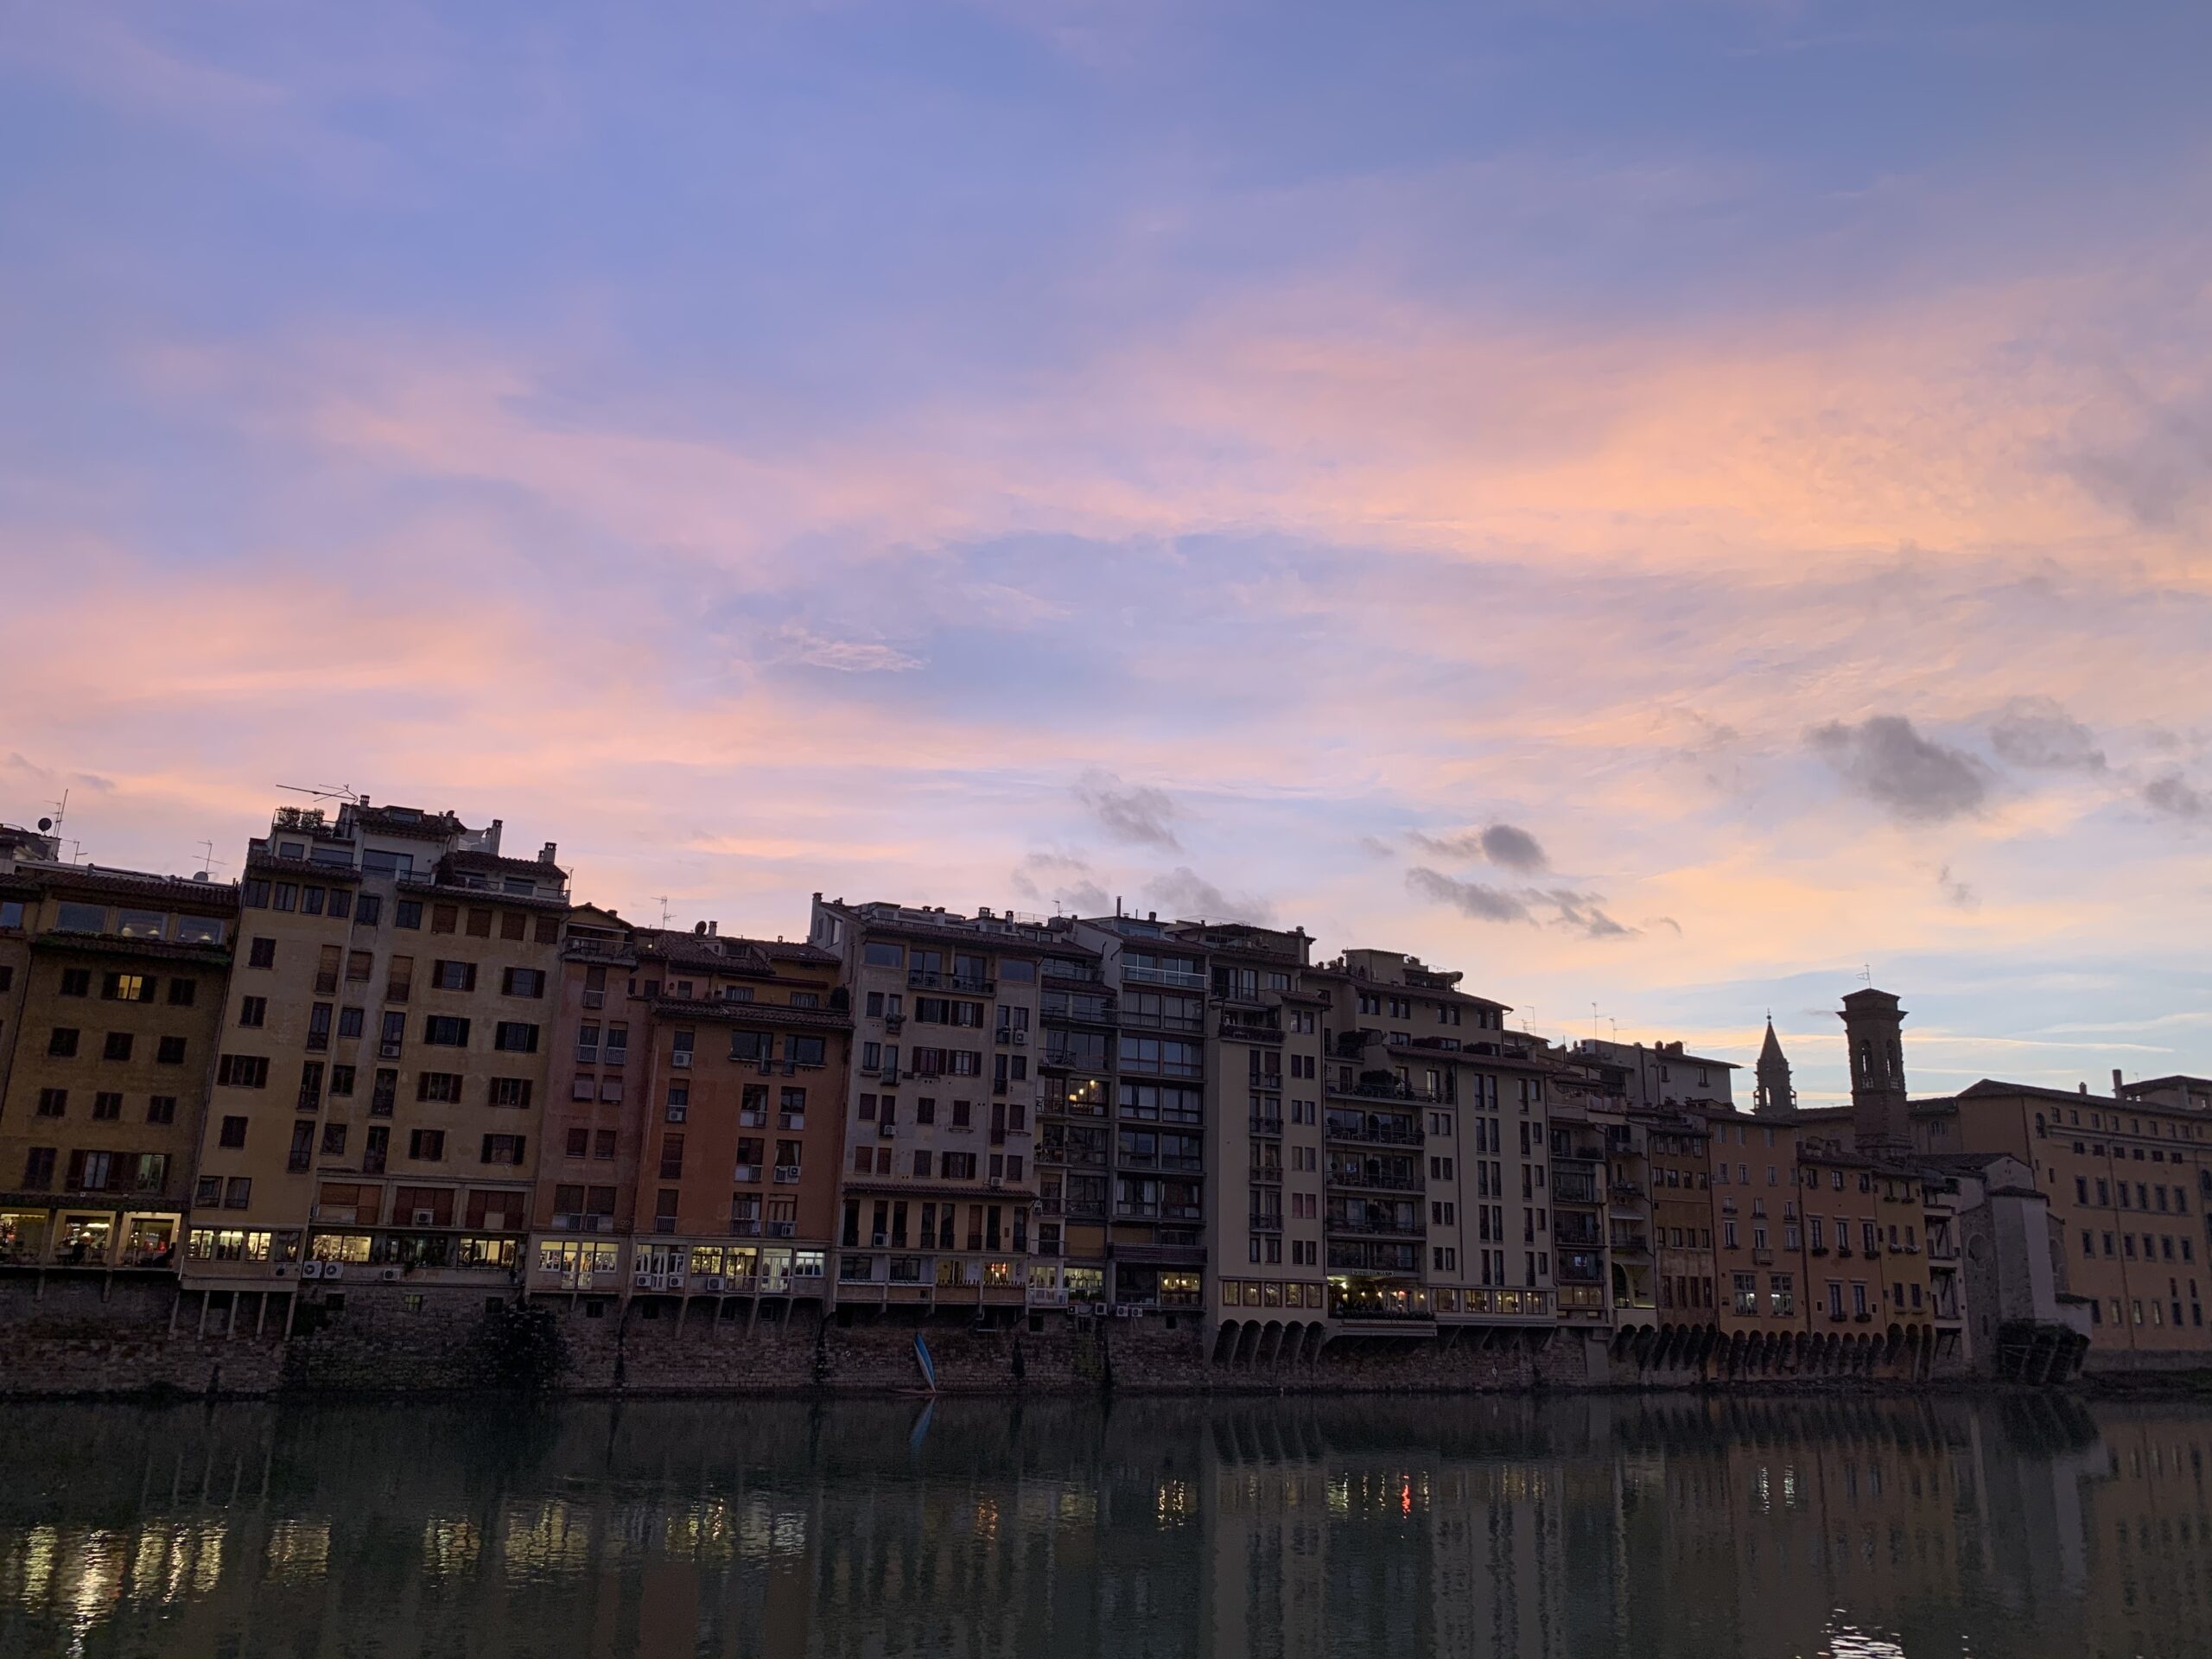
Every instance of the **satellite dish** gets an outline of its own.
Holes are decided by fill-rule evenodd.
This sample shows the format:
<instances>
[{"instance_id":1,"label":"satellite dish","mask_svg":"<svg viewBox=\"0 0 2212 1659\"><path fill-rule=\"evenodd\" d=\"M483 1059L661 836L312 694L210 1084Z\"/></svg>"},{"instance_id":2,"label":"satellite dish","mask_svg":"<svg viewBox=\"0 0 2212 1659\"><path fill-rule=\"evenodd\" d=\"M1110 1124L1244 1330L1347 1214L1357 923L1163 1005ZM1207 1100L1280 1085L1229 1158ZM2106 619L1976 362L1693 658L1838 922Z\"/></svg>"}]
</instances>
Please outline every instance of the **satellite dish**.
<instances>
[{"instance_id":1,"label":"satellite dish","mask_svg":"<svg viewBox=\"0 0 2212 1659\"><path fill-rule=\"evenodd\" d=\"M53 827L53 820L49 817L42 817L38 820L37 829L42 833L50 831Z\"/></svg>"}]
</instances>

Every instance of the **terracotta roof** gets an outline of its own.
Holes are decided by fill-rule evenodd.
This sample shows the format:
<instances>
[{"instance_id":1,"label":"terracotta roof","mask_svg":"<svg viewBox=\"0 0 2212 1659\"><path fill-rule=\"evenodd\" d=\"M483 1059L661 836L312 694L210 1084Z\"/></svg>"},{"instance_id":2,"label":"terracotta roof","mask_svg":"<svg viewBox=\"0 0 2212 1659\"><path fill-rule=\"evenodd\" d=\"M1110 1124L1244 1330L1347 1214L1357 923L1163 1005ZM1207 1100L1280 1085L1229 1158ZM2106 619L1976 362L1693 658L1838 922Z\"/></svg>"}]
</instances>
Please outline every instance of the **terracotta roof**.
<instances>
[{"instance_id":1,"label":"terracotta roof","mask_svg":"<svg viewBox=\"0 0 2212 1659\"><path fill-rule=\"evenodd\" d=\"M849 1031L854 1024L849 1010L798 1008L782 1004L721 999L684 999L664 995L649 999L650 1009L658 1017L696 1019L729 1024L798 1025L826 1030Z\"/></svg>"},{"instance_id":2,"label":"terracotta roof","mask_svg":"<svg viewBox=\"0 0 2212 1659\"><path fill-rule=\"evenodd\" d=\"M158 898L168 902L215 912L232 912L238 908L238 888L234 882L206 881L92 866L63 865L19 866L17 874L56 893L86 893L126 898Z\"/></svg>"},{"instance_id":3,"label":"terracotta roof","mask_svg":"<svg viewBox=\"0 0 2212 1659\"><path fill-rule=\"evenodd\" d=\"M443 863L456 870L505 874L528 875L538 880L553 879L565 885L569 873L555 864L535 859L518 859L478 851L458 850L446 855Z\"/></svg>"},{"instance_id":4,"label":"terracotta roof","mask_svg":"<svg viewBox=\"0 0 2212 1659\"><path fill-rule=\"evenodd\" d=\"M232 960L232 949L226 944L198 944L57 931L34 935L30 942L32 950L82 956L130 957L135 959L196 963L218 967Z\"/></svg>"}]
</instances>

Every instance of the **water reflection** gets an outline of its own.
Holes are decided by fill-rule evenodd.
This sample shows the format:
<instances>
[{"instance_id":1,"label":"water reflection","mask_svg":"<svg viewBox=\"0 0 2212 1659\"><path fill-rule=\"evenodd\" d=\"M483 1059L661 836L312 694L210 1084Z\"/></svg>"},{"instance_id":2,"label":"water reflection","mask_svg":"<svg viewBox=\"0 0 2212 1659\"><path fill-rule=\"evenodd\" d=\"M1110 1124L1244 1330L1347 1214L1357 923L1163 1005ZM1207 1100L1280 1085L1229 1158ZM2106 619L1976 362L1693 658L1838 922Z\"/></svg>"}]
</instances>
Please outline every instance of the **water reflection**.
<instances>
[{"instance_id":1,"label":"water reflection","mask_svg":"<svg viewBox=\"0 0 2212 1659\"><path fill-rule=\"evenodd\" d=\"M940 1404L920 1435L911 1405L579 1404L523 1414L491 1407L14 1408L0 1469L0 1651L7 1654L959 1656L1696 1656L2197 1655L2206 1651L2209 1414L2177 1407L2088 1410L2060 1402L1586 1401L1079 1405Z\"/></svg>"}]
</instances>

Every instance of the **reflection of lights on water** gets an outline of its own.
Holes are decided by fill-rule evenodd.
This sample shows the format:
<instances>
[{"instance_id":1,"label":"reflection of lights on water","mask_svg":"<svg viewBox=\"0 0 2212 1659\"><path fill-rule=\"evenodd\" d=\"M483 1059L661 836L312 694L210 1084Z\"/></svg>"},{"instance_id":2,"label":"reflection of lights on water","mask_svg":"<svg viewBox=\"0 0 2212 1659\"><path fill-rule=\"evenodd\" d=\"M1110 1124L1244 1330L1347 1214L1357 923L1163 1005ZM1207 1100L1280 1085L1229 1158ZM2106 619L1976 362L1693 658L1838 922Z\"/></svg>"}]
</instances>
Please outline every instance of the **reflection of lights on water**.
<instances>
[{"instance_id":1,"label":"reflection of lights on water","mask_svg":"<svg viewBox=\"0 0 2212 1659\"><path fill-rule=\"evenodd\" d=\"M1087 1525L1095 1523L1097 1515L1097 1502L1095 1491L1083 1489L1067 1488L1059 1492L1057 1506L1058 1516L1063 1522Z\"/></svg>"},{"instance_id":2,"label":"reflection of lights on water","mask_svg":"<svg viewBox=\"0 0 2212 1659\"><path fill-rule=\"evenodd\" d=\"M425 1522L423 1540L423 1560L425 1575L435 1579L469 1573L474 1570L481 1556L481 1534L474 1523L465 1519L433 1517Z\"/></svg>"},{"instance_id":3,"label":"reflection of lights on water","mask_svg":"<svg viewBox=\"0 0 2212 1659\"><path fill-rule=\"evenodd\" d=\"M1869 1635L1845 1624L1832 1623L1827 1633L1826 1654L1832 1659L1907 1659L1905 1648L1894 1641Z\"/></svg>"},{"instance_id":4,"label":"reflection of lights on water","mask_svg":"<svg viewBox=\"0 0 2212 1659\"><path fill-rule=\"evenodd\" d=\"M329 1526L325 1522L283 1522L270 1530L266 1553L267 1576L274 1582L296 1584L311 1582L323 1577L327 1570L330 1545Z\"/></svg>"},{"instance_id":5,"label":"reflection of lights on water","mask_svg":"<svg viewBox=\"0 0 2212 1659\"><path fill-rule=\"evenodd\" d=\"M1194 1489L1185 1481L1170 1478L1160 1481L1156 1492L1156 1513L1158 1519L1163 1522L1180 1519L1195 1514L1198 1506Z\"/></svg>"},{"instance_id":6,"label":"reflection of lights on water","mask_svg":"<svg viewBox=\"0 0 2212 1659\"><path fill-rule=\"evenodd\" d=\"M971 1522L973 1533L978 1540L989 1541L996 1538L999 1524L999 1510L995 1503L987 1498L977 1502L974 1508Z\"/></svg>"}]
</instances>

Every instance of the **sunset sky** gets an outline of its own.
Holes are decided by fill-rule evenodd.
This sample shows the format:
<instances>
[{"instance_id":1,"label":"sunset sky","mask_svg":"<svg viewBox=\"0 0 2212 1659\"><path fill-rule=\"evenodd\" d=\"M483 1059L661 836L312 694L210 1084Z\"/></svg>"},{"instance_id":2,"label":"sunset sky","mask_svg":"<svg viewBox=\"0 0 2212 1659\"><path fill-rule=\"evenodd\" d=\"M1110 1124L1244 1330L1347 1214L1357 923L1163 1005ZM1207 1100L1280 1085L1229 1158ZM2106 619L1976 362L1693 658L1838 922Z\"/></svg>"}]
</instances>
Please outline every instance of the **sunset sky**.
<instances>
[{"instance_id":1,"label":"sunset sky","mask_svg":"<svg viewBox=\"0 0 2212 1659\"><path fill-rule=\"evenodd\" d=\"M1841 1089L1836 1002L1864 970L1904 999L1916 1091L1995 1076L2062 1086L2212 1067L2212 6L1576 1L1451 6L1108 3L90 6L0 0L0 818L27 823L68 790L67 832L98 861L186 871L210 838L230 874L284 784L327 784L507 824L509 851L556 839L582 898L766 934L804 931L808 895L1263 918L1451 965L1550 1034L1676 1038L1748 1065L1770 1007L1812 1099Z\"/></svg>"}]
</instances>

